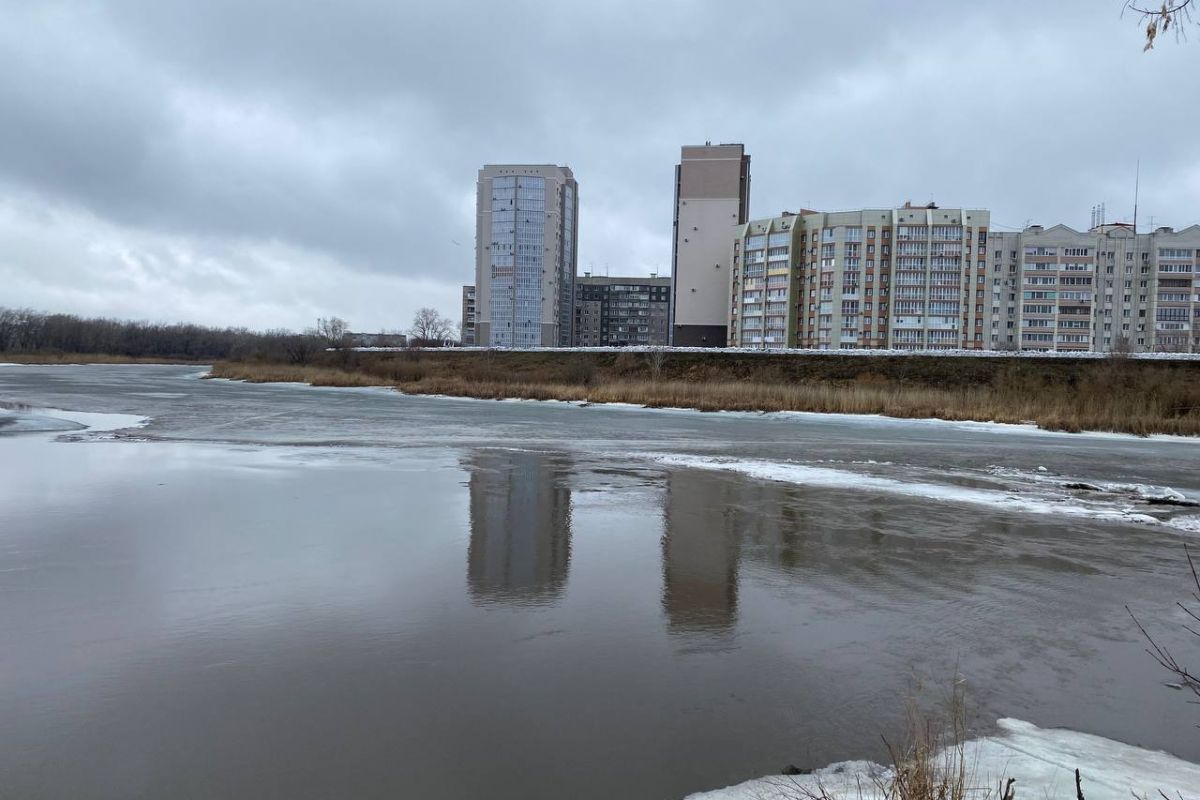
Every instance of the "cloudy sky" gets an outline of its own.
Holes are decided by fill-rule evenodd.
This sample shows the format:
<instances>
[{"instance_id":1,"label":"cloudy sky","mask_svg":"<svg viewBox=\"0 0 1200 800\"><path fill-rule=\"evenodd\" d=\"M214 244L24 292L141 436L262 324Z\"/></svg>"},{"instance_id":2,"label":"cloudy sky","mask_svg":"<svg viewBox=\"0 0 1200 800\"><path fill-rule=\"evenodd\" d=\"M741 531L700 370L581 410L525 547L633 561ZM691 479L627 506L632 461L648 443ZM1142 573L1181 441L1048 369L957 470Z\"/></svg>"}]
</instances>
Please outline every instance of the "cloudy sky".
<instances>
[{"instance_id":1,"label":"cloudy sky","mask_svg":"<svg viewBox=\"0 0 1200 800\"><path fill-rule=\"evenodd\" d=\"M0 305L143 319L299 329L321 315L341 315L357 330L406 329L417 306L432 305L457 320L460 284L473 281L475 171L485 162L553 162L571 165L580 183L580 265L640 275L669 269L673 168L681 144L741 140L752 155L752 217L803 207L829 210L917 201L991 208L996 227L1060 222L1086 228L1092 204L1106 202L1109 220L1131 216L1135 160L1142 159L1140 221L1182 226L1200 221L1200 26L1185 43L1169 39L1145 54L1135 20L1121 17L1121 0L771 3L695 0L439 2L250 0L0 1Z\"/></svg>"}]
</instances>

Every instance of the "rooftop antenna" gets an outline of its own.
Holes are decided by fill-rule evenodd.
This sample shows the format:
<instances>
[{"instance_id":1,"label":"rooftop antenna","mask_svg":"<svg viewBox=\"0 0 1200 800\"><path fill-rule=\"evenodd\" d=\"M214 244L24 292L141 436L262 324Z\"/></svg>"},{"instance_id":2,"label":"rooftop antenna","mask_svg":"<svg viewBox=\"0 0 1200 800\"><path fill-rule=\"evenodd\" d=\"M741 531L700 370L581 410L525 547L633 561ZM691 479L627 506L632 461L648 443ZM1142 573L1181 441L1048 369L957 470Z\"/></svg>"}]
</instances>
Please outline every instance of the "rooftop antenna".
<instances>
[{"instance_id":1,"label":"rooftop antenna","mask_svg":"<svg viewBox=\"0 0 1200 800\"><path fill-rule=\"evenodd\" d=\"M1134 203L1133 226L1133 233L1137 234L1138 195L1139 194L1140 176L1140 159L1138 159L1136 163L1135 174L1135 192Z\"/></svg>"}]
</instances>

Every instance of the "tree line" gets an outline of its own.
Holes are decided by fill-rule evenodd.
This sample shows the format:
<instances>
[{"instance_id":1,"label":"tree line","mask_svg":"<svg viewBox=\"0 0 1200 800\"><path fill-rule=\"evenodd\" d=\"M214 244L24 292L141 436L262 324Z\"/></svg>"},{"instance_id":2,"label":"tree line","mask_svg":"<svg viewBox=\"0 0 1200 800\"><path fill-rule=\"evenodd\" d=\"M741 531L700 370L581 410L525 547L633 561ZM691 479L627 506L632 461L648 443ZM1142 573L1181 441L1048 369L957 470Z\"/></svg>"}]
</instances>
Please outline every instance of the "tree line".
<instances>
[{"instance_id":1,"label":"tree line","mask_svg":"<svg viewBox=\"0 0 1200 800\"><path fill-rule=\"evenodd\" d=\"M355 344L346 322L338 317L321 318L316 326L299 333L284 329L257 331L239 327L217 328L188 323L156 323L99 318L86 318L70 314L37 312L31 310L0 307L0 353L19 354L100 354L139 358L209 361L257 359L301 364L326 347L346 347ZM432 308L422 308L417 313L406 343L412 346L443 346L454 339L453 325Z\"/></svg>"},{"instance_id":2,"label":"tree line","mask_svg":"<svg viewBox=\"0 0 1200 800\"><path fill-rule=\"evenodd\" d=\"M60 353L65 354L107 354L140 358L204 360L258 357L301 362L328 342L315 331L297 333L287 330L252 331L245 328L218 328L186 323L167 324L99 318L85 318L70 314L37 312L26 309L0 308L0 352L19 354Z\"/></svg>"}]
</instances>

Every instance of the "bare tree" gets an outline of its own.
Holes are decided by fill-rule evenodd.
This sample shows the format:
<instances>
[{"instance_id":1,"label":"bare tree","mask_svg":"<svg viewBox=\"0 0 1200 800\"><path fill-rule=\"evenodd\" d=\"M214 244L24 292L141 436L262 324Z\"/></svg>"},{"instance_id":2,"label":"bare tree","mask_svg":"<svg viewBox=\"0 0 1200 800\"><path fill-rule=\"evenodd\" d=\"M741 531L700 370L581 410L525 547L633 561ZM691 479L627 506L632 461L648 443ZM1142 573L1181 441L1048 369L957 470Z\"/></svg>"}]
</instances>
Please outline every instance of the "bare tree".
<instances>
[{"instance_id":1,"label":"bare tree","mask_svg":"<svg viewBox=\"0 0 1200 800\"><path fill-rule=\"evenodd\" d=\"M1145 628L1127 605L1127 611L1149 646L1146 651L1160 666L1174 675L1178 681L1177 688L1186 689L1200 699L1200 676L1181 663L1166 646L1158 643ZM1193 623L1179 623L1191 635L1200 638L1200 633L1194 625L1200 622L1200 612L1192 609L1182 603L1177 603L1178 608L1183 611ZM1184 549L1195 590L1192 595L1194 601L1200 605L1200 579L1188 547L1184 543Z\"/></svg>"},{"instance_id":2,"label":"bare tree","mask_svg":"<svg viewBox=\"0 0 1200 800\"><path fill-rule=\"evenodd\" d=\"M317 335L325 340L330 347L339 347L345 344L349 332L347 322L339 317L331 317L329 318L319 318L316 331Z\"/></svg>"},{"instance_id":3,"label":"bare tree","mask_svg":"<svg viewBox=\"0 0 1200 800\"><path fill-rule=\"evenodd\" d=\"M1191 20L1191 7L1193 0L1163 0L1160 7L1146 7L1135 5L1136 0L1126 0L1124 9L1138 15L1140 24L1145 24L1145 41L1144 52L1153 49L1157 37L1169 30L1173 30L1177 38L1183 35L1182 24Z\"/></svg>"},{"instance_id":4,"label":"bare tree","mask_svg":"<svg viewBox=\"0 0 1200 800\"><path fill-rule=\"evenodd\" d=\"M1119 335L1114 340L1110 349L1109 354L1109 359L1122 361L1127 360L1134 351L1133 343L1129 336L1125 335Z\"/></svg>"},{"instance_id":5,"label":"bare tree","mask_svg":"<svg viewBox=\"0 0 1200 800\"><path fill-rule=\"evenodd\" d=\"M657 383L661 375L662 369L666 359L667 354L665 348L659 347L653 347L645 354L645 360L650 372L652 381Z\"/></svg>"},{"instance_id":6,"label":"bare tree","mask_svg":"<svg viewBox=\"0 0 1200 800\"><path fill-rule=\"evenodd\" d=\"M318 348L318 339L309 332L287 336L282 340L282 348L289 362L295 364L306 364Z\"/></svg>"},{"instance_id":7,"label":"bare tree","mask_svg":"<svg viewBox=\"0 0 1200 800\"><path fill-rule=\"evenodd\" d=\"M423 307L416 312L410 331L410 344L414 346L421 346L440 345L451 336L452 324L435 309L428 307Z\"/></svg>"}]
</instances>

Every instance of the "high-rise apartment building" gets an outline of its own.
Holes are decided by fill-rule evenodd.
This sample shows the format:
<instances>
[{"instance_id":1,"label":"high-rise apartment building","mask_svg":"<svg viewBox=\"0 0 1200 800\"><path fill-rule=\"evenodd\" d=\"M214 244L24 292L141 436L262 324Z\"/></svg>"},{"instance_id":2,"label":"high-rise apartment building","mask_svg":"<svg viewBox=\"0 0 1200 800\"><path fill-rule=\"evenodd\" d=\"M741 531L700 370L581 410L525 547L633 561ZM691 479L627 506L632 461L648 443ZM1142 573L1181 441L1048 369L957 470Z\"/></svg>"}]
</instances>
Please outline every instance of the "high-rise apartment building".
<instances>
[{"instance_id":1,"label":"high-rise apartment building","mask_svg":"<svg viewBox=\"0 0 1200 800\"><path fill-rule=\"evenodd\" d=\"M479 171L477 189L476 267L477 344L496 347L550 347L571 345L574 314L574 283L577 258L578 186L569 167L550 165L487 165Z\"/></svg>"},{"instance_id":2,"label":"high-rise apartment building","mask_svg":"<svg viewBox=\"0 0 1200 800\"><path fill-rule=\"evenodd\" d=\"M463 285L462 290L462 308L460 342L462 346L474 346L476 342L475 332L477 319L476 294L475 285Z\"/></svg>"},{"instance_id":3,"label":"high-rise apartment building","mask_svg":"<svg viewBox=\"0 0 1200 800\"><path fill-rule=\"evenodd\" d=\"M730 243L735 227L744 224L749 216L750 160L742 144L705 145L701 146L683 146L676 170L673 250L672 254L671 345L723 347L727 342Z\"/></svg>"},{"instance_id":4,"label":"high-rise apartment building","mask_svg":"<svg viewBox=\"0 0 1200 800\"><path fill-rule=\"evenodd\" d=\"M786 213L780 217L750 222L736 229L731 260L731 304L728 310L728 346L773 349L797 346L796 327L797 298L800 294L804 248L800 239L804 230L803 216Z\"/></svg>"},{"instance_id":5,"label":"high-rise apartment building","mask_svg":"<svg viewBox=\"0 0 1200 800\"><path fill-rule=\"evenodd\" d=\"M989 211L973 209L951 209L907 204L898 209L870 209L842 212L804 212L748 223L734 231L728 313L730 346L766 348L803 347L823 349L890 348L894 349L985 349L988 324L987 252Z\"/></svg>"},{"instance_id":6,"label":"high-rise apartment building","mask_svg":"<svg viewBox=\"0 0 1200 800\"><path fill-rule=\"evenodd\" d=\"M664 346L668 344L670 279L653 277L604 277L585 276L576 278L575 341L576 346Z\"/></svg>"},{"instance_id":7,"label":"high-rise apartment building","mask_svg":"<svg viewBox=\"0 0 1200 800\"><path fill-rule=\"evenodd\" d=\"M1178 231L1166 227L1138 235L1130 224L1116 223L1079 231L1060 224L1046 229L1035 224L1020 232L993 233L989 246L993 267L990 277L990 313L989 347L1003 349L1071 351L1127 349L1136 352L1200 352L1200 224Z\"/></svg>"}]
</instances>

